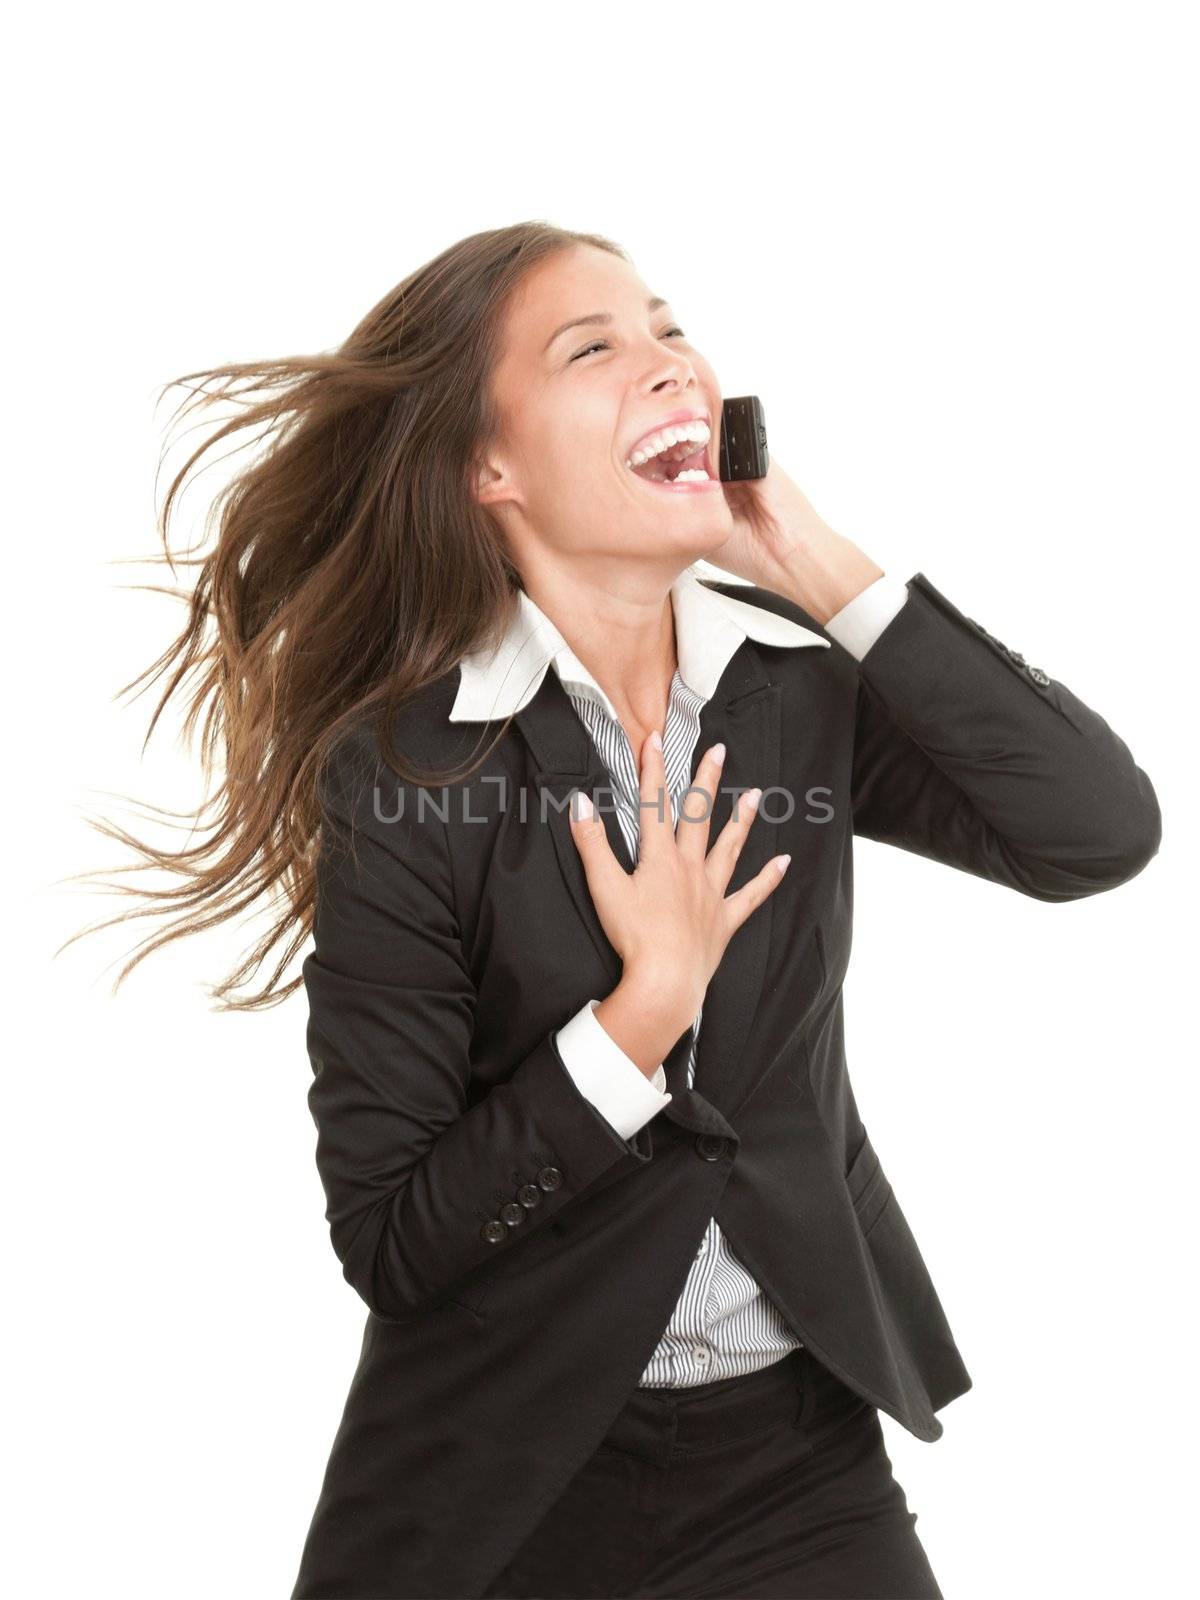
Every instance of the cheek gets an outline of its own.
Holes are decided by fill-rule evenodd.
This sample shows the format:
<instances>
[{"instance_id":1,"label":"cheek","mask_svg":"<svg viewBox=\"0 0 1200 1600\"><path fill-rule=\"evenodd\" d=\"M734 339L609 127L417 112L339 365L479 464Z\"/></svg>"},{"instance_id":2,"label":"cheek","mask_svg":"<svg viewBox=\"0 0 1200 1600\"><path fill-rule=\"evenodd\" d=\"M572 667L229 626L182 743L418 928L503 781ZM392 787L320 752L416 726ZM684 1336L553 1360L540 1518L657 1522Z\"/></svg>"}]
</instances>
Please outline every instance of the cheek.
<instances>
[{"instance_id":1,"label":"cheek","mask_svg":"<svg viewBox=\"0 0 1200 1600\"><path fill-rule=\"evenodd\" d=\"M593 492L606 482L611 487L614 476L624 465L619 461L615 429L611 421L601 428L587 418L568 418L564 415L559 425L545 433L530 462L530 469L542 479L542 493L571 493L586 484Z\"/></svg>"},{"instance_id":2,"label":"cheek","mask_svg":"<svg viewBox=\"0 0 1200 1600\"><path fill-rule=\"evenodd\" d=\"M569 441L558 439L531 465L533 498L560 507L568 504L577 511L597 497L611 498L615 469L615 458L611 443L587 445L576 436Z\"/></svg>"}]
</instances>

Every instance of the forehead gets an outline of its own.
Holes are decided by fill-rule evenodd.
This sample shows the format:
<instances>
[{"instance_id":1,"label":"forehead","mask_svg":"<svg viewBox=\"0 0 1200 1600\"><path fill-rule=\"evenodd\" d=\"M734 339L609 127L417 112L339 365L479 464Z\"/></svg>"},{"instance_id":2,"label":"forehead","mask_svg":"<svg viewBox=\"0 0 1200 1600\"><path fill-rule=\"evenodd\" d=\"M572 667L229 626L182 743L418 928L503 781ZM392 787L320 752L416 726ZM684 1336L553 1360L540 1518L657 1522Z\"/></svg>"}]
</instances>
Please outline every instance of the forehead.
<instances>
[{"instance_id":1,"label":"forehead","mask_svg":"<svg viewBox=\"0 0 1200 1600\"><path fill-rule=\"evenodd\" d=\"M541 359L550 340L567 324L587 318L651 313L668 303L652 294L634 267L624 259L590 246L578 246L556 252L527 273L513 298L507 322L508 348Z\"/></svg>"}]
</instances>

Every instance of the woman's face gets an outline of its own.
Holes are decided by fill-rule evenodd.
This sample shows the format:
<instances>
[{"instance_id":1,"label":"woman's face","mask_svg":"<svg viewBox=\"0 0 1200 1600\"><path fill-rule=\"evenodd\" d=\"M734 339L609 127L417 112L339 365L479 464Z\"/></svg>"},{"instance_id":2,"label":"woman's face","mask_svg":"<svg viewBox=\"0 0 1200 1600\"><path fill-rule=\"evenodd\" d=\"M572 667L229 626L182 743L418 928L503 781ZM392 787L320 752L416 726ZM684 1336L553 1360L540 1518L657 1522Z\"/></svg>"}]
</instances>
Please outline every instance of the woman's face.
<instances>
[{"instance_id":1,"label":"woman's face","mask_svg":"<svg viewBox=\"0 0 1200 1600\"><path fill-rule=\"evenodd\" d=\"M650 291L627 261L595 247L576 246L560 251L531 270L510 302L499 363L493 374L493 396L501 418L501 436L484 453L478 498L501 519L519 565L530 547L576 555L625 558L663 555L667 570L678 570L722 544L732 531L732 517L718 480L718 445L722 399L715 375L676 320L668 303L654 304ZM710 437L687 447L702 454L713 484L695 491L661 488L626 465L636 444L681 411L707 418ZM571 328L562 326L581 318L596 318Z\"/></svg>"}]
</instances>

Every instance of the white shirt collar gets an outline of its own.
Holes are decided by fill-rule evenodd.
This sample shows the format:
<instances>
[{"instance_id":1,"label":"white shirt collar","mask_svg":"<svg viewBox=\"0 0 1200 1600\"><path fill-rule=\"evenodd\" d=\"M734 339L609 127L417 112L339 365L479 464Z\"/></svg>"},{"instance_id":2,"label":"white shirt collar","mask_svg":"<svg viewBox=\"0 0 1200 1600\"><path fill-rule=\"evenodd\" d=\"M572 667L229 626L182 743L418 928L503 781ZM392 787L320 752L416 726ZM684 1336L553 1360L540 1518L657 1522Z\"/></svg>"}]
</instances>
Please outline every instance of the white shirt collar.
<instances>
[{"instance_id":1,"label":"white shirt collar","mask_svg":"<svg viewBox=\"0 0 1200 1600\"><path fill-rule=\"evenodd\" d=\"M511 625L497 649L468 652L460 659L461 681L449 718L453 722L503 719L528 704L538 692L548 667L553 665L564 685L592 695L612 718L619 721L607 695L571 649L551 619L522 591L518 591L518 604ZM791 647L816 644L828 647L830 640L788 619L747 602L706 587L689 566L671 586L679 673L686 685L706 700L712 695L729 660L747 637L775 646Z\"/></svg>"}]
</instances>

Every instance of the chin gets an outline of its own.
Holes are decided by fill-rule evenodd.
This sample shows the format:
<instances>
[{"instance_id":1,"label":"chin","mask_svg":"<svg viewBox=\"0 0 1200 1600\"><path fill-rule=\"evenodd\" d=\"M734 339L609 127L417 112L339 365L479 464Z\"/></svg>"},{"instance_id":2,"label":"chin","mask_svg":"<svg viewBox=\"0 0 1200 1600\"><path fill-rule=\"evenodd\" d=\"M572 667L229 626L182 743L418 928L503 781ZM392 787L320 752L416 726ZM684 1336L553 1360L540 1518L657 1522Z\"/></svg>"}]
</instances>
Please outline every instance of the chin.
<instances>
[{"instance_id":1,"label":"chin","mask_svg":"<svg viewBox=\"0 0 1200 1600\"><path fill-rule=\"evenodd\" d=\"M695 530L668 533L661 528L656 531L654 541L657 549L683 566L708 557L711 551L721 548L728 538L724 535L710 533L697 535Z\"/></svg>"},{"instance_id":2,"label":"chin","mask_svg":"<svg viewBox=\"0 0 1200 1600\"><path fill-rule=\"evenodd\" d=\"M733 531L732 520L729 516L713 518L700 535L692 538L691 543L694 549L694 559L712 560L728 543Z\"/></svg>"},{"instance_id":3,"label":"chin","mask_svg":"<svg viewBox=\"0 0 1200 1600\"><path fill-rule=\"evenodd\" d=\"M701 512L662 517L656 522L654 530L657 539L698 558L726 543L733 531L732 516L727 506L723 504Z\"/></svg>"}]
</instances>

